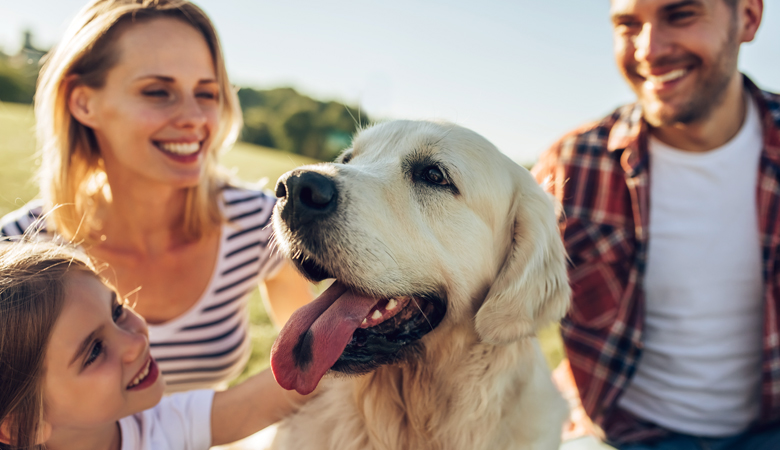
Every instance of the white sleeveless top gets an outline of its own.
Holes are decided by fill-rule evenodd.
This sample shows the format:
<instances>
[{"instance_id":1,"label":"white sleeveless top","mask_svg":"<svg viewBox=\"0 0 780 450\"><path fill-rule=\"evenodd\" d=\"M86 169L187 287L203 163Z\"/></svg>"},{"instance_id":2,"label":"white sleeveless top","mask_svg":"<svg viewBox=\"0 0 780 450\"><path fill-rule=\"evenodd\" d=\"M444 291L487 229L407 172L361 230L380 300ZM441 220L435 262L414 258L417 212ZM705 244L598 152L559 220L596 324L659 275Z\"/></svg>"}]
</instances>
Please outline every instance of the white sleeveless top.
<instances>
[{"instance_id":1,"label":"white sleeveless top","mask_svg":"<svg viewBox=\"0 0 780 450\"><path fill-rule=\"evenodd\" d=\"M762 145L762 130L756 105L751 100L744 125L735 137L721 147L704 153L692 153L671 148L655 139L650 140L649 246L645 279L646 309L643 353L635 374L618 405L639 417L673 431L702 436L726 436L742 432L759 414L763 312L763 286L756 192L759 161Z\"/></svg>"},{"instance_id":2,"label":"white sleeveless top","mask_svg":"<svg viewBox=\"0 0 780 450\"><path fill-rule=\"evenodd\" d=\"M166 382L166 393L202 388L221 388L240 374L251 354L247 302L250 293L256 289L260 281L273 275L282 266L283 258L270 246L272 231L270 224L275 198L259 190L233 187L226 187L223 191L221 206L226 222L222 225L218 259L208 285L201 298L187 311L178 317L165 323L149 326L151 351L159 366ZM42 213L41 201L34 201L0 219L0 235L8 237L21 235ZM44 237L52 235L44 228L40 232Z\"/></svg>"}]
</instances>

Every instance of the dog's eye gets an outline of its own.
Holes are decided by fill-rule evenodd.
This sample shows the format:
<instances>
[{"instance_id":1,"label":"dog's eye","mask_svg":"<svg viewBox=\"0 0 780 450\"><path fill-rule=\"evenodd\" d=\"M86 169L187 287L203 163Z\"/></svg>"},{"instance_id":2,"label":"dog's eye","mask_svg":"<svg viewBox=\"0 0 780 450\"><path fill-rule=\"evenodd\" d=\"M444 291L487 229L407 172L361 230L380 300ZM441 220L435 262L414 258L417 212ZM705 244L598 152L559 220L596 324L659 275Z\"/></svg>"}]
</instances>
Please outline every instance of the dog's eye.
<instances>
[{"instance_id":1,"label":"dog's eye","mask_svg":"<svg viewBox=\"0 0 780 450\"><path fill-rule=\"evenodd\" d=\"M434 166L430 166L423 169L422 174L422 178L426 181L433 184L442 185L448 185L449 183L443 173L438 167Z\"/></svg>"},{"instance_id":2,"label":"dog's eye","mask_svg":"<svg viewBox=\"0 0 780 450\"><path fill-rule=\"evenodd\" d=\"M346 164L352 159L353 155L352 151L347 153L345 153L340 157L340 161L336 161L342 164Z\"/></svg>"}]
</instances>

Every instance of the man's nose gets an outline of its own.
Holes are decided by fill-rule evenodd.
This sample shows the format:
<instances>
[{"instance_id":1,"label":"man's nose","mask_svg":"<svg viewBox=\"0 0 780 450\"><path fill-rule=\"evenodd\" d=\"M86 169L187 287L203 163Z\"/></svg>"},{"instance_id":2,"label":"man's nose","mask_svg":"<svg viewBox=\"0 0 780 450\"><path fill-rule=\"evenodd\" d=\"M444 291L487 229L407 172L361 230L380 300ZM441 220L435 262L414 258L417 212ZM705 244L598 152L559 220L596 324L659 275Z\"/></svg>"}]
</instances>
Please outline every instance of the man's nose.
<instances>
[{"instance_id":1,"label":"man's nose","mask_svg":"<svg viewBox=\"0 0 780 450\"><path fill-rule=\"evenodd\" d=\"M648 22L643 24L641 31L634 37L634 54L636 61L645 62L652 64L665 54L669 47L667 40L663 34L656 25Z\"/></svg>"}]
</instances>

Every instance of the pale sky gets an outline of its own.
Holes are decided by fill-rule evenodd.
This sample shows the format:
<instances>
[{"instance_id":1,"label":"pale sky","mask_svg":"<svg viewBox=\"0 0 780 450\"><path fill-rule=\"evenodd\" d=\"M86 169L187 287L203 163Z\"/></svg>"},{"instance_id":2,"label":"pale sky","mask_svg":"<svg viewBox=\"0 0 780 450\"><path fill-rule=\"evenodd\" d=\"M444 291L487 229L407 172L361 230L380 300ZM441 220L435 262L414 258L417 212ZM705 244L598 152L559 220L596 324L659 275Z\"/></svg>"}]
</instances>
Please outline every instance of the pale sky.
<instances>
[{"instance_id":1,"label":"pale sky","mask_svg":"<svg viewBox=\"0 0 780 450\"><path fill-rule=\"evenodd\" d=\"M288 85L321 100L334 99L358 106L373 118L444 118L476 130L518 162L531 162L563 133L585 122L599 118L634 97L618 74L613 61L608 0L396 0L392 1L302 0L201 0L196 2L211 16L222 39L232 83L262 89ZM45 48L56 42L85 0L0 0L0 49L15 54L25 27L35 32L35 44ZM756 40L742 48L740 67L762 87L780 93L780 3L776 0L765 0L764 20Z\"/></svg>"}]
</instances>

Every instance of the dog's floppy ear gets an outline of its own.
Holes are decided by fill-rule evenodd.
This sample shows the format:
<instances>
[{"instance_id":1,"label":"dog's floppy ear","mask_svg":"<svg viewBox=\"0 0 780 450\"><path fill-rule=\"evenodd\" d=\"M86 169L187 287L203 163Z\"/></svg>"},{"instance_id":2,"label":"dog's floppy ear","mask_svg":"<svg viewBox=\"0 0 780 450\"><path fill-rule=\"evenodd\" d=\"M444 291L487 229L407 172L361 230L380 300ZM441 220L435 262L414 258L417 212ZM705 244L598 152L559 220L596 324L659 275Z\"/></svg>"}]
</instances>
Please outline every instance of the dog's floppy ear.
<instances>
[{"instance_id":1,"label":"dog's floppy ear","mask_svg":"<svg viewBox=\"0 0 780 450\"><path fill-rule=\"evenodd\" d=\"M476 331L484 342L496 344L506 344L535 334L539 328L564 316L569 304L571 290L568 281L565 250L558 229L553 202L529 174L525 173L519 176L519 187L514 199L514 221L511 246L508 255L475 318Z\"/></svg>"}]
</instances>

